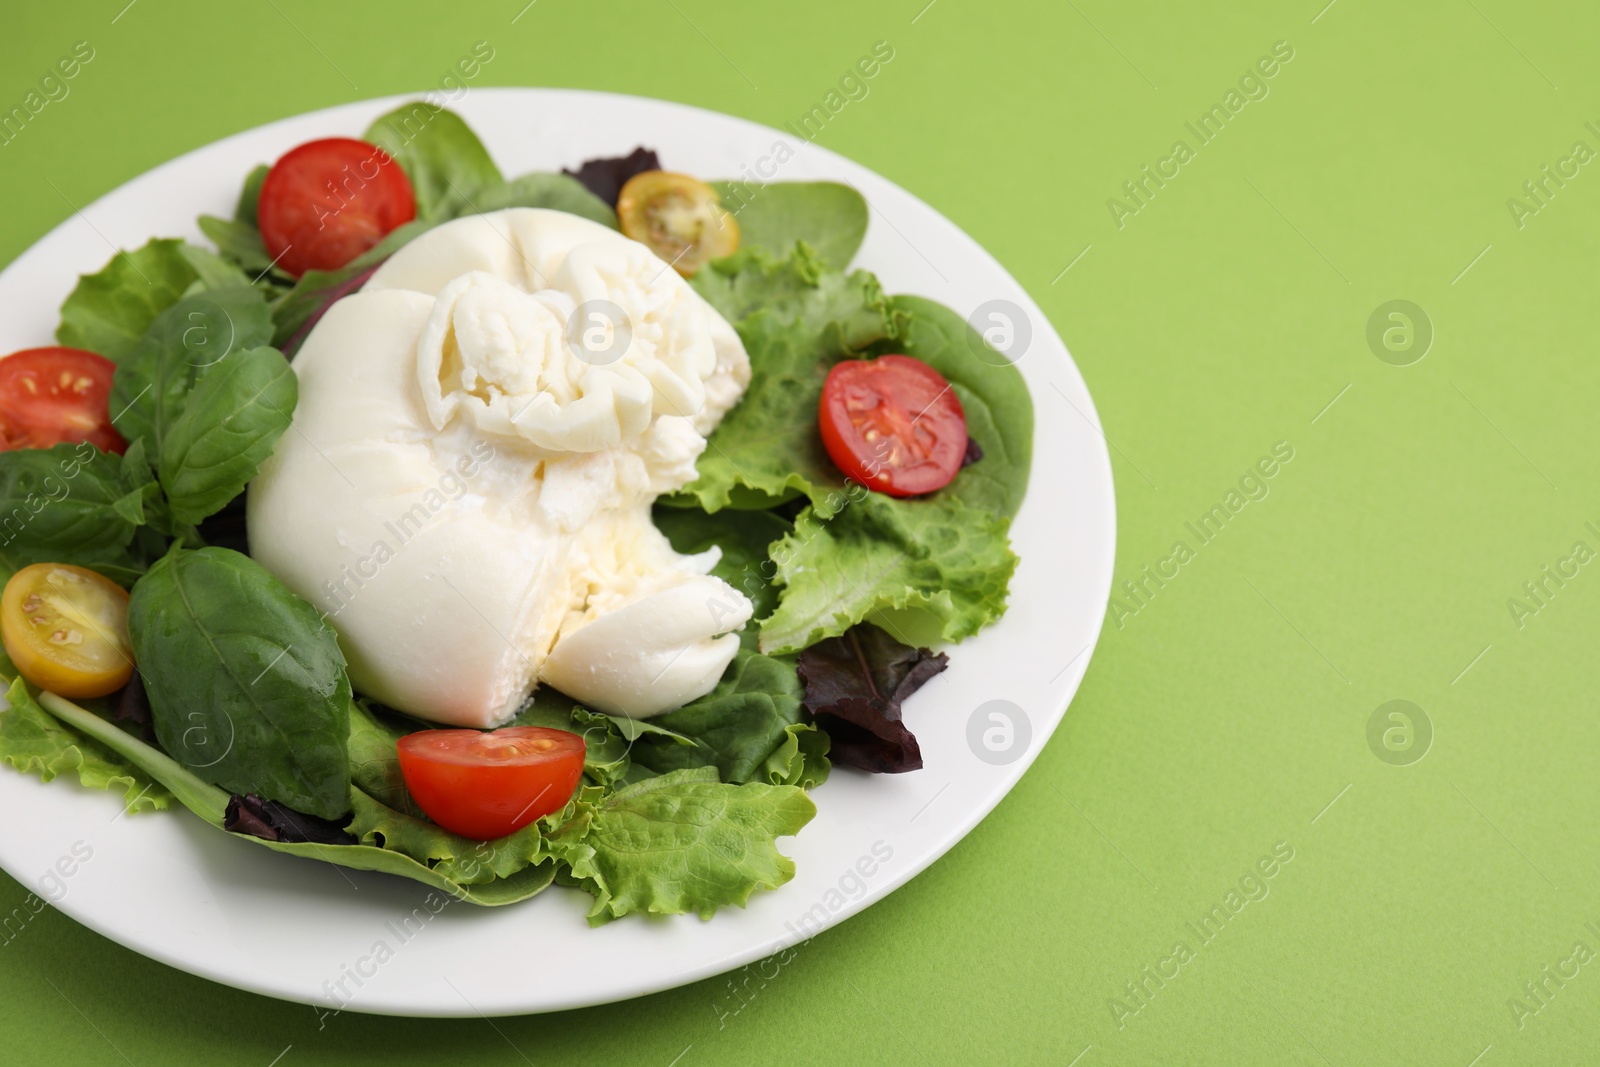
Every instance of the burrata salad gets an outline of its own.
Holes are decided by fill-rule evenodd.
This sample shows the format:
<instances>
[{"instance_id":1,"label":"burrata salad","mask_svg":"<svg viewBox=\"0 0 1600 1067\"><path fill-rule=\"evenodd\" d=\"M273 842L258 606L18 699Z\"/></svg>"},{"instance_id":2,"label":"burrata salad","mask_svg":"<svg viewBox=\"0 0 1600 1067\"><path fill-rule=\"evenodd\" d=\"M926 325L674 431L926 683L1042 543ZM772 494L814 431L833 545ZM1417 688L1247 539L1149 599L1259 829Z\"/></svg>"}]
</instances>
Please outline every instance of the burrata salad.
<instances>
[{"instance_id":1,"label":"burrata salad","mask_svg":"<svg viewBox=\"0 0 1600 1067\"><path fill-rule=\"evenodd\" d=\"M832 773L898 773L922 767L917 730L964 730L930 698L906 701L947 666L948 647L1001 616L1016 563L1006 532L1027 488L1033 409L1020 375L953 310L919 297L891 295L852 262L868 228L868 204L848 184L712 179L670 171L651 148L508 179L458 115L420 101L382 116L358 139L333 132L249 173L233 216L198 219L208 243L159 237L81 278L62 306L57 343L0 358L0 632L8 707L0 713L0 759L19 771L119 792L128 813L182 807L237 840L319 861L407 877L482 906L515 903L558 883L590 894L593 924L635 913L712 915L794 875L776 840L799 832L816 812L809 793Z\"/></svg>"}]
</instances>

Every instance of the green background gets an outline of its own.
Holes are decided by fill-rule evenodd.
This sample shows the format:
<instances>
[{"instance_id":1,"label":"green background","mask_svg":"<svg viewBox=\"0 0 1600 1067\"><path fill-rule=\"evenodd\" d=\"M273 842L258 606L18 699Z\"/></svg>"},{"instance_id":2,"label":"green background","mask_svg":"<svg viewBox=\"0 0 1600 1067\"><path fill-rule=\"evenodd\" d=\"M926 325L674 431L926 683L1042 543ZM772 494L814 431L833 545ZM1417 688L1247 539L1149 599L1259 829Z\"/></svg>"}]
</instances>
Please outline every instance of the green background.
<instances>
[{"instance_id":1,"label":"green background","mask_svg":"<svg viewBox=\"0 0 1600 1067\"><path fill-rule=\"evenodd\" d=\"M731 1064L775 1062L1437 1064L1453 1067L1592 1062L1600 1025L1600 958L1519 1020L1507 1002L1582 941L1599 951L1596 720L1600 564L1589 563L1518 623L1507 601L1581 542L1600 550L1600 459L1594 448L1600 163L1585 166L1519 227L1506 202L1600 125L1593 7L1485 0L1151 3L819 0L785 7L679 0L583 5L574 0L330 5L301 0L105 2L13 5L0 38L0 101L8 110L74 41L90 39L98 56L1 156L0 259L10 260L81 204L177 154L251 126L335 103L427 88L478 39L497 49L477 84L580 86L680 100L778 126L806 112L876 40L891 42L896 57L818 139L919 194L987 246L1037 298L1083 368L1109 434L1118 489L1118 584L1188 540L1195 556L1119 626L1109 621L1077 701L1029 774L978 831L893 897L810 943L735 1016L725 978L603 1009L489 1022L335 1018L230 990L144 960L47 911L0 951L0 1033L6 1062L245 1065L397 1062ZM1279 40L1295 57L1121 229L1106 202L1170 147ZM1421 362L1393 367L1368 348L1367 319L1394 298L1423 307L1436 335ZM1373 710L1394 699L1414 701L1433 726L1431 750L1408 766L1381 761L1367 740ZM1185 530L1281 440L1295 455L1209 545ZM1208 945L1187 930L1280 841L1295 855ZM1142 1005L1123 988L1179 941L1195 955ZM606 960L529 960L529 967L605 967ZM4 879L0 912L22 903L24 889ZM1077 418L1046 394L1042 418Z\"/></svg>"}]
</instances>

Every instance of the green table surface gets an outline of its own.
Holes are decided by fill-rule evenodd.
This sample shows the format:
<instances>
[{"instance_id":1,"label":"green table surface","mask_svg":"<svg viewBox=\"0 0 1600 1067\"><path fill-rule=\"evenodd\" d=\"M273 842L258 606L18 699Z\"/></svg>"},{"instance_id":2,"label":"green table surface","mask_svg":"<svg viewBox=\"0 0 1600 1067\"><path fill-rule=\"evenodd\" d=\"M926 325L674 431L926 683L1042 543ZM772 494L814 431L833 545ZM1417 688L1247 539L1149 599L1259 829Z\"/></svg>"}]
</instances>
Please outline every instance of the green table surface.
<instances>
[{"instance_id":1,"label":"green table surface","mask_svg":"<svg viewBox=\"0 0 1600 1067\"><path fill-rule=\"evenodd\" d=\"M11 6L0 39L0 102L10 108L78 40L91 41L96 58L0 156L0 258L8 262L81 204L180 153L256 124L345 101L428 88L478 39L497 49L480 83L596 88L683 101L778 126L806 112L880 39L896 57L817 139L921 195L993 252L1046 309L1091 386L1112 445L1119 509L1118 596L1080 694L1031 771L979 829L901 891L813 942L734 1014L725 978L606 1008L490 1022L337 1017L231 990L145 960L48 911L0 949L0 1062L24 1064L640 1063L917 1063L1479 1065L1594 1063L1600 1054L1600 848L1596 848L1600 493L1597 259L1600 243L1600 83L1594 7L1480 0L1151 3L925 0L757 5L674 0L326 4L300 0L101 0ZM1229 521L1209 538L1191 528L1216 504ZM1406 318L1369 320L1394 299L1423 308ZM25 888L3 879L0 912L22 903ZM1076 418L1049 395L1037 398L1042 418ZM606 966L606 960L528 960L529 967ZM1294 458L1253 477L1275 447ZM1226 124L1195 132L1215 103Z\"/></svg>"}]
</instances>

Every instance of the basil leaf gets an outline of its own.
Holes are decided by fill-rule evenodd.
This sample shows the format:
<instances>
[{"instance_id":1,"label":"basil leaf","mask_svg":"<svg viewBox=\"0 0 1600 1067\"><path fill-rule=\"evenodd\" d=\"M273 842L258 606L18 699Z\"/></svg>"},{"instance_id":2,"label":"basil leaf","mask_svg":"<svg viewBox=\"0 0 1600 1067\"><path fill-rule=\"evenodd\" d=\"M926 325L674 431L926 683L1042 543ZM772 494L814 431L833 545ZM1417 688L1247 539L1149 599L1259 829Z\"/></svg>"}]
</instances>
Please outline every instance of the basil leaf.
<instances>
[{"instance_id":1,"label":"basil leaf","mask_svg":"<svg viewBox=\"0 0 1600 1067\"><path fill-rule=\"evenodd\" d=\"M805 241L823 262L838 270L846 269L861 245L867 229L869 212L866 200L851 186L833 182L786 182L766 184L731 180L711 182L722 200L723 207L733 214L739 227L741 249L759 249L779 258L788 256L798 241Z\"/></svg>"},{"instance_id":2,"label":"basil leaf","mask_svg":"<svg viewBox=\"0 0 1600 1067\"><path fill-rule=\"evenodd\" d=\"M50 448L0 452L0 551L14 567L48 561L94 567L98 563L119 559L133 538L137 522L131 517L132 507L121 503L126 495L119 458L86 443L60 444Z\"/></svg>"},{"instance_id":3,"label":"basil leaf","mask_svg":"<svg viewBox=\"0 0 1600 1067\"><path fill-rule=\"evenodd\" d=\"M471 204L480 193L503 182L503 177L479 139L459 116L429 103L418 101L403 105L374 122L361 138L384 149L399 163L410 180L415 193L418 219L436 223L475 211Z\"/></svg>"},{"instance_id":4,"label":"basil leaf","mask_svg":"<svg viewBox=\"0 0 1600 1067\"><path fill-rule=\"evenodd\" d=\"M223 507L243 490L290 424L297 399L297 378L282 355L273 348L254 348L232 354L204 376L186 398L182 412L164 436L159 459L160 481L176 521L195 525Z\"/></svg>"},{"instance_id":5,"label":"basil leaf","mask_svg":"<svg viewBox=\"0 0 1600 1067\"><path fill-rule=\"evenodd\" d=\"M197 278L197 271L181 253L184 242L176 239L154 239L136 251L119 251L98 273L82 276L61 307L61 320L56 336L61 344L86 349L118 362L126 357L159 314L174 304Z\"/></svg>"},{"instance_id":6,"label":"basil leaf","mask_svg":"<svg viewBox=\"0 0 1600 1067\"><path fill-rule=\"evenodd\" d=\"M149 452L159 457L166 432L179 416L184 398L209 368L223 361L230 353L268 344L273 327L265 298L259 290L246 286L220 289L188 297L161 313L121 364L114 375L110 406L116 426L127 440L149 437Z\"/></svg>"},{"instance_id":7,"label":"basil leaf","mask_svg":"<svg viewBox=\"0 0 1600 1067\"><path fill-rule=\"evenodd\" d=\"M613 229L618 227L617 217L613 209L586 188L576 179L561 173L532 173L486 188L470 204L472 213L486 213L513 207L542 208L563 211L596 221Z\"/></svg>"},{"instance_id":8,"label":"basil leaf","mask_svg":"<svg viewBox=\"0 0 1600 1067\"><path fill-rule=\"evenodd\" d=\"M166 752L199 777L232 793L254 793L318 817L334 819L350 811L350 685L334 631L311 605L293 594L259 564L232 550L210 547L192 551L175 548L133 586L128 619L130 637L150 702L156 734Z\"/></svg>"}]
</instances>

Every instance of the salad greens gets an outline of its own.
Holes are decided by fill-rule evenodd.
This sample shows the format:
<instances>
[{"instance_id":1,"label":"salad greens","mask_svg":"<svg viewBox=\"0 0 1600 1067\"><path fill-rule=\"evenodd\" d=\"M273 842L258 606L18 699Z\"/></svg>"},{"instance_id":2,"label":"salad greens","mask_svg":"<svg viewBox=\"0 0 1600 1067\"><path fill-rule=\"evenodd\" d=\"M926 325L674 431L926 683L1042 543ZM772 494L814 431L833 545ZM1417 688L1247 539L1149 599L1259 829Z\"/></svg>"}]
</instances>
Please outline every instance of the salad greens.
<instances>
[{"instance_id":1,"label":"salad greens","mask_svg":"<svg viewBox=\"0 0 1600 1067\"><path fill-rule=\"evenodd\" d=\"M736 181L712 182L727 208L735 214L741 231L741 249L757 249L781 258L803 240L823 263L836 270L845 271L867 234L868 204L853 187L833 182L794 182L759 184Z\"/></svg>"},{"instance_id":2,"label":"salad greens","mask_svg":"<svg viewBox=\"0 0 1600 1067\"><path fill-rule=\"evenodd\" d=\"M401 776L397 741L426 726L353 693L333 626L246 554L205 542L206 519L241 514L242 493L293 420L298 384L286 358L334 301L358 288L390 254L431 227L466 214L544 206L617 227L616 193L630 175L661 166L653 151L506 179L472 131L452 112L415 102L379 118L364 135L404 170L416 194L417 218L341 269L292 277L273 264L258 227L257 204L268 167L249 173L232 218L202 217L198 225L217 250L159 238L82 278L63 306L58 339L116 362L110 410L129 447L121 459L85 445L0 453L0 577L39 560L87 566L132 589L128 625L149 717L116 718L108 701L73 702L15 680L0 718L0 761L46 779L74 773L85 787L120 790L129 812L182 805L218 829L283 853L411 878L480 905L512 904L557 883L589 892L593 924L632 914L710 914L793 877L776 839L797 833L816 812L805 791L825 781L834 762L885 772L920 766L916 742L902 720L902 702L946 662L869 624L914 614L946 640L960 640L1001 615L1016 562L1006 532L1027 488L1033 412L1023 380L954 312L924 298L888 295L870 272L847 269L866 233L868 205L852 187L827 182L713 183L743 235L741 251L698 272L692 286L739 331L752 365L749 389L711 437L694 483L656 505L655 522L680 553L721 550L713 571L752 600L756 613L726 674L709 694L646 722L600 714L543 687L514 722L573 731L586 740L582 782L565 807L498 841L471 841L434 825L412 799ZM823 377L839 361L907 353L939 370L963 404L975 463L926 498L893 499L844 478L820 445L815 420Z\"/></svg>"},{"instance_id":3,"label":"salad greens","mask_svg":"<svg viewBox=\"0 0 1600 1067\"><path fill-rule=\"evenodd\" d=\"M351 773L348 752L351 689L334 630L320 614L247 556L224 548L183 549L176 547L135 584L129 606L129 632L161 746L180 764L236 794L257 793L321 818L335 818L348 810Z\"/></svg>"}]
</instances>

